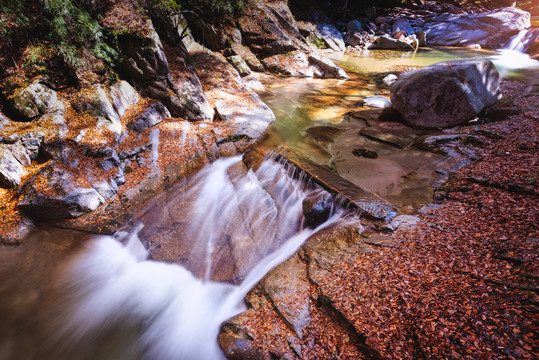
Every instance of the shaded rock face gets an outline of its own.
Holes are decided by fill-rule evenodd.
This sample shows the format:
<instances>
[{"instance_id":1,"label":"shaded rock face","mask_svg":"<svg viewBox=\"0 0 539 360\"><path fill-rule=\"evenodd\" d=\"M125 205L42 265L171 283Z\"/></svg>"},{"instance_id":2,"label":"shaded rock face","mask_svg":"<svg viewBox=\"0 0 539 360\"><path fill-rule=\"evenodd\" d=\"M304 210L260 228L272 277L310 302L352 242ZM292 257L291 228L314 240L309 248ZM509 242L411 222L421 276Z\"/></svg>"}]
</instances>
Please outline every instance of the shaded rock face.
<instances>
[{"instance_id":1,"label":"shaded rock face","mask_svg":"<svg viewBox=\"0 0 539 360\"><path fill-rule=\"evenodd\" d=\"M321 36L328 46L331 49L335 51L344 51L346 48L343 37L337 29L333 25L329 24L321 24L317 26Z\"/></svg>"},{"instance_id":2,"label":"shaded rock face","mask_svg":"<svg viewBox=\"0 0 539 360\"><path fill-rule=\"evenodd\" d=\"M424 128L443 128L453 126L470 120L485 108L494 104L501 96L499 85L499 74L491 61L486 59L471 59L469 60L458 60L438 63L406 74L394 84L391 90L391 100L395 109L401 113L409 125Z\"/></svg>"},{"instance_id":3,"label":"shaded rock face","mask_svg":"<svg viewBox=\"0 0 539 360\"><path fill-rule=\"evenodd\" d=\"M405 36L413 34L414 32L410 23L407 18L400 18L396 20L395 20L393 24L393 28L392 29L393 33L397 33L403 31L407 34Z\"/></svg>"},{"instance_id":4,"label":"shaded rock face","mask_svg":"<svg viewBox=\"0 0 539 360\"><path fill-rule=\"evenodd\" d=\"M160 123L165 118L170 117L170 113L166 107L162 103L157 102L149 106L144 112L137 116L135 120L127 125L127 127L137 132L141 132Z\"/></svg>"},{"instance_id":5,"label":"shaded rock face","mask_svg":"<svg viewBox=\"0 0 539 360\"><path fill-rule=\"evenodd\" d=\"M265 70L285 76L295 77L348 78L344 71L337 66L328 58L310 45L300 31L291 13L287 3L283 1L273 1L271 2L253 2L246 4L242 16L238 17L237 24L225 24L218 28L213 28L215 39L227 38L227 47L222 49L222 44L214 41L207 44L212 50L222 50L225 54L241 75L248 74L248 70L234 56L240 56L251 70L256 71ZM337 51L346 50L342 36L336 28L328 24L322 24L316 25L310 24L317 37L322 39Z\"/></svg>"},{"instance_id":6,"label":"shaded rock face","mask_svg":"<svg viewBox=\"0 0 539 360\"><path fill-rule=\"evenodd\" d=\"M307 197L303 202L302 206L305 219L305 226L313 229L325 222L329 217L333 209L334 200L332 196L324 192L321 192L317 194L313 194L313 196Z\"/></svg>"},{"instance_id":7,"label":"shaded rock face","mask_svg":"<svg viewBox=\"0 0 539 360\"><path fill-rule=\"evenodd\" d=\"M172 115L184 117L189 120L213 120L214 113L206 98L199 79L193 66L191 65L187 51L181 42L176 44L178 53L174 53L174 62L181 68L171 70L160 37L149 22L149 34L145 37L139 37L127 35L119 38L119 47L122 55L121 68L127 77L144 89L145 95L160 101L168 108Z\"/></svg>"},{"instance_id":8,"label":"shaded rock face","mask_svg":"<svg viewBox=\"0 0 539 360\"><path fill-rule=\"evenodd\" d=\"M464 46L478 44L483 47L495 49L501 47L514 35L519 31L530 27L530 13L511 7L506 7L484 13L460 15L448 14L439 15L426 23L423 28L428 34L429 44L436 45L459 46Z\"/></svg>"}]
</instances>

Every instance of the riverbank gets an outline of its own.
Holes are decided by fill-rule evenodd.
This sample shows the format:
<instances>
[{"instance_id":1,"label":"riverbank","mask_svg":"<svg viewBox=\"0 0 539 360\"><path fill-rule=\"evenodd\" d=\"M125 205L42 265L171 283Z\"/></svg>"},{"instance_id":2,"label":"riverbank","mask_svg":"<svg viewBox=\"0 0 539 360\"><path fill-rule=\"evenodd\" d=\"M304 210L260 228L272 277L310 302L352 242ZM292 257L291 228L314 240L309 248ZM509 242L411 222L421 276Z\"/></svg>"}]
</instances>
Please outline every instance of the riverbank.
<instances>
[{"instance_id":1,"label":"riverbank","mask_svg":"<svg viewBox=\"0 0 539 360\"><path fill-rule=\"evenodd\" d=\"M419 223L415 228L402 228L394 232L384 227L368 226L361 234L344 232L322 235L307 241L298 258L289 261L268 274L265 281L283 273L294 263L306 265L308 281L299 298L297 293L290 293L289 307L308 297L309 324L304 327L301 340L291 329L287 316L278 312L280 299L273 300L263 285L256 288L246 297L251 309L224 326L221 342L232 356L234 351L241 356L242 350L237 347L239 337L258 358L270 358L270 353L285 358L319 359L324 358L346 359L511 358L518 359L536 358L537 322L533 320L537 313L538 270L537 190L538 92L522 84L503 81L504 106L519 107L525 111L499 121L461 127L456 133L480 135L480 139L472 145L478 155L471 164L451 173L448 180L435 188L435 204L423 207L418 213ZM317 262L315 242L329 235L334 245L327 245L334 258L328 257L322 267Z\"/></svg>"}]
</instances>

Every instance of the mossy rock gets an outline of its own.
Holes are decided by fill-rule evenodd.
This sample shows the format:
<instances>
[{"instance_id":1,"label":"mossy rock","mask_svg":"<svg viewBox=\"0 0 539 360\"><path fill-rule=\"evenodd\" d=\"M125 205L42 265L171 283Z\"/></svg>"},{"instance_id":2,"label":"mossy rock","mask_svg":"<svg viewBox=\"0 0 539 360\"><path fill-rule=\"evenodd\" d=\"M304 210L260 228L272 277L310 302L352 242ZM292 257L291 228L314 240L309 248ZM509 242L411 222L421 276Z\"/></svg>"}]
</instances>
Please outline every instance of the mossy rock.
<instances>
[{"instance_id":1,"label":"mossy rock","mask_svg":"<svg viewBox=\"0 0 539 360\"><path fill-rule=\"evenodd\" d=\"M48 87L40 83L34 83L29 86L16 92L9 99L9 105L15 116L22 121L30 121L43 114L54 112L63 112L64 109L62 103L58 100L56 92Z\"/></svg>"}]
</instances>

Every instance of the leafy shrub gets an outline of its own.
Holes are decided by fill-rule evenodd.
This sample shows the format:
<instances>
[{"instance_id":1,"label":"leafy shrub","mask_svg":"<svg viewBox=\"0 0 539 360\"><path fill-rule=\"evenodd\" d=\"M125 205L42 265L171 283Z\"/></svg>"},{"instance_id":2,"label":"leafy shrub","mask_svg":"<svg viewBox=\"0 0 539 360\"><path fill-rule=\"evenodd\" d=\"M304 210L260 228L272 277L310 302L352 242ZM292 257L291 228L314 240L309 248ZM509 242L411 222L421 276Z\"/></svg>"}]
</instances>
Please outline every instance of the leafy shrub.
<instances>
[{"instance_id":1,"label":"leafy shrub","mask_svg":"<svg viewBox=\"0 0 539 360\"><path fill-rule=\"evenodd\" d=\"M75 68L82 66L84 58L81 54L81 50L86 49L96 56L106 61L112 60L110 49L104 44L103 29L96 19L91 16L84 8L80 6L80 2L73 0L28 0L22 1L10 0L2 2L0 6L0 35L8 46L32 43L40 41L49 42L51 46L67 64ZM29 51L38 57L28 62L29 64L35 63L42 55L37 51L40 46L31 46Z\"/></svg>"}]
</instances>

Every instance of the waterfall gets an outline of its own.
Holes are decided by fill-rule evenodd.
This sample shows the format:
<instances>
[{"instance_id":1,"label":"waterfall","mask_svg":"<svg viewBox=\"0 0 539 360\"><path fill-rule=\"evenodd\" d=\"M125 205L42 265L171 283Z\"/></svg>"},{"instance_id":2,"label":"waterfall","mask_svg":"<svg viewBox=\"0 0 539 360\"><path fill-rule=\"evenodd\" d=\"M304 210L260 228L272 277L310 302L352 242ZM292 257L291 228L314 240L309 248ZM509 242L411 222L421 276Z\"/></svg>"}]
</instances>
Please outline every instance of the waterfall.
<instances>
[{"instance_id":1,"label":"waterfall","mask_svg":"<svg viewBox=\"0 0 539 360\"><path fill-rule=\"evenodd\" d=\"M520 31L511 39L510 39L506 46L504 46L504 49L510 50L514 50L519 52L523 52L524 50L524 45L525 45L523 41L526 36L527 35L529 30L525 29Z\"/></svg>"},{"instance_id":2,"label":"waterfall","mask_svg":"<svg viewBox=\"0 0 539 360\"><path fill-rule=\"evenodd\" d=\"M293 179L282 165L271 159L265 160L257 171L233 172L240 164L241 157L217 160L182 185L181 195L196 198L188 212L190 224L188 235L207 252L202 258L205 269L199 278L179 264L167 263L147 260L148 252L140 243L141 224L129 232L120 232L112 236L95 236L87 245L86 249L73 260L59 283L60 293L65 295L47 313L46 331L49 335L38 356L45 359L66 358L73 359L150 359L154 360L183 359L212 360L225 358L216 341L222 323L245 309L243 299L247 293L269 271L295 253L305 240L318 231L332 224L345 221L350 214L338 209L332 212L328 220L314 229L303 228L302 203L304 197L324 191L314 185ZM215 248L223 238L233 243L236 236L242 235L241 227L250 227L247 235L259 237L248 250L256 250L252 260L242 262L244 268L237 269L241 275L237 283L211 281ZM175 194L169 194L168 199L180 200ZM242 217L231 226L229 221ZM147 223L145 230L153 226Z\"/></svg>"}]
</instances>

